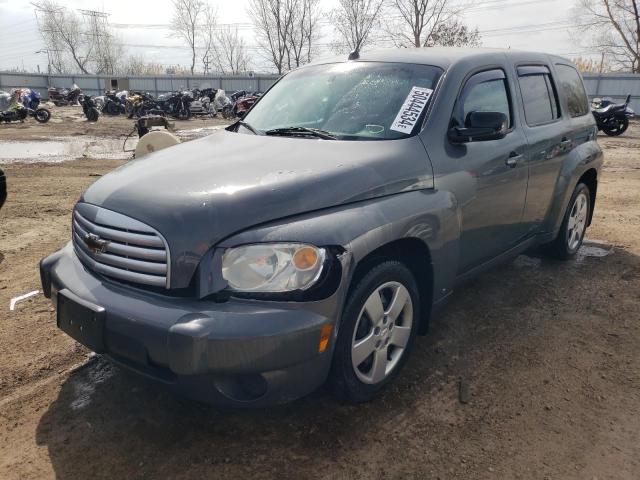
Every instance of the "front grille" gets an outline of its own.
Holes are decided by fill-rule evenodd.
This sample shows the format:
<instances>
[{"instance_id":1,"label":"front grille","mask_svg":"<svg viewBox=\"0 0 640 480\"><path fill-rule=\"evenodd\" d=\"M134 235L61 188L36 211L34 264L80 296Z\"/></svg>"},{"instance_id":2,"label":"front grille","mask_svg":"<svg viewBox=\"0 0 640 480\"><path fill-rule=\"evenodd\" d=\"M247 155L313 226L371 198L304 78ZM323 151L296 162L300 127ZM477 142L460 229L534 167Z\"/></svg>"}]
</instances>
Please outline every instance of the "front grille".
<instances>
[{"instance_id":1,"label":"front grille","mask_svg":"<svg viewBox=\"0 0 640 480\"><path fill-rule=\"evenodd\" d=\"M157 231L143 223L121 214L88 204L81 203L76 206L73 215L73 244L77 255L86 267L99 273L112 278L145 285L169 288L169 251L165 241ZM87 239L90 235L107 244L103 244L104 252L93 250L87 245Z\"/></svg>"}]
</instances>

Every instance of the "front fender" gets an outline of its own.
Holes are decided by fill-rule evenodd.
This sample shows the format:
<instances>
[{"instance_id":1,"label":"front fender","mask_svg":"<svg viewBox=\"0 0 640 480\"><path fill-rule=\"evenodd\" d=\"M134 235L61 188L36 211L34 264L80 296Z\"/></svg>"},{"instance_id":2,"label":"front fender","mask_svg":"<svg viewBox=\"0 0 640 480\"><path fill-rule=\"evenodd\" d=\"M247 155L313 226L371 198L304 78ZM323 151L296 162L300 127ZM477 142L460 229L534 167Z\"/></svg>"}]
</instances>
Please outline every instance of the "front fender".
<instances>
[{"instance_id":1,"label":"front fender","mask_svg":"<svg viewBox=\"0 0 640 480\"><path fill-rule=\"evenodd\" d=\"M425 243L431 255L434 289L432 299L436 302L448 294L453 284L458 264L459 240L460 236L456 200L449 191L421 190L392 195L291 217L250 229L232 236L219 243L218 247L224 248L253 243L291 241L308 243L323 246L342 246L350 258L350 274L359 261L378 248L399 239L416 238Z\"/></svg>"}]
</instances>

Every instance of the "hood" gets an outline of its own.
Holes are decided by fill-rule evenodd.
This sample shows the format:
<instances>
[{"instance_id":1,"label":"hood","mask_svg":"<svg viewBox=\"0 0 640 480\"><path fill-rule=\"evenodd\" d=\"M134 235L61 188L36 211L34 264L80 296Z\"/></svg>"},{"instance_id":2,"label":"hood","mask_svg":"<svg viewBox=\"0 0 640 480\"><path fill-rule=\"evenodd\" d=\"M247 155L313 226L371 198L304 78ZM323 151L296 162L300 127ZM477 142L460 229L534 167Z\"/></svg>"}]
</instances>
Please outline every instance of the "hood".
<instances>
[{"instance_id":1,"label":"hood","mask_svg":"<svg viewBox=\"0 0 640 480\"><path fill-rule=\"evenodd\" d=\"M187 287L203 254L225 237L258 224L297 214L405 191L433 187L433 173L424 148L418 137L389 141L331 141L318 139L259 136L235 133L222 130L204 138L175 146L132 161L104 176L85 191L82 201L121 213L150 225L162 234L168 242L171 255L171 288Z\"/></svg>"}]
</instances>

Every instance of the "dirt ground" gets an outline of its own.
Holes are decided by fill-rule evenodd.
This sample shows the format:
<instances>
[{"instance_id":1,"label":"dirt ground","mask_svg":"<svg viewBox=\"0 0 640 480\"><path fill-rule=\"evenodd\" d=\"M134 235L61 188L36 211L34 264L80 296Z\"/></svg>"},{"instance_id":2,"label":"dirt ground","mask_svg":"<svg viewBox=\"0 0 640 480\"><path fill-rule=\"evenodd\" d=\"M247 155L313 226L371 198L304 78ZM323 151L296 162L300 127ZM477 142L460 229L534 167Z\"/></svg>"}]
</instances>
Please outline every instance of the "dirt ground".
<instances>
[{"instance_id":1,"label":"dirt ground","mask_svg":"<svg viewBox=\"0 0 640 480\"><path fill-rule=\"evenodd\" d=\"M94 357L56 329L53 308L40 294L9 309L10 298L39 288L37 261L69 241L71 208L84 187L123 161L86 159L56 164L11 164L4 166L9 182L9 201L0 213L0 473L2 479L158 478L497 479L638 479L640 461L640 124L619 139L599 138L607 154L593 225L588 232L589 244L575 261L559 263L532 252L459 288L449 306L433 321L430 336L419 338L410 361L397 382L378 399L364 406L339 405L324 389L290 405L257 411L222 411L173 396ZM130 121L109 119L108 126L86 126L86 122L0 128L0 140L46 138L47 132L117 136ZM198 128L196 120L184 128Z\"/></svg>"}]
</instances>

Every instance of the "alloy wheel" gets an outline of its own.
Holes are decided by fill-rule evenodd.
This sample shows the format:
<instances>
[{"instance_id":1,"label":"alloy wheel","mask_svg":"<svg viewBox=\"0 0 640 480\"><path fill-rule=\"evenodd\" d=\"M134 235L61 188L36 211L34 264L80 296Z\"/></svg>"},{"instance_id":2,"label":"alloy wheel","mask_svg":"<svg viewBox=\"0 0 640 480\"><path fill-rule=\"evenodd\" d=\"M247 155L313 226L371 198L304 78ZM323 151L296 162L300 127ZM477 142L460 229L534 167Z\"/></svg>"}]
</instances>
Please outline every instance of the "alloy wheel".
<instances>
[{"instance_id":1,"label":"alloy wheel","mask_svg":"<svg viewBox=\"0 0 640 480\"><path fill-rule=\"evenodd\" d=\"M582 240L586 226L588 213L588 203L589 201L585 192L581 192L576 198L570 212L570 214L567 225L567 244L570 251L576 251Z\"/></svg>"},{"instance_id":2,"label":"alloy wheel","mask_svg":"<svg viewBox=\"0 0 640 480\"><path fill-rule=\"evenodd\" d=\"M389 376L399 362L404 353L410 339L413 319L413 305L410 293L405 286L398 282L388 282L375 289L367 299L359 314L352 340L351 355L354 372L360 381L367 384L378 384Z\"/></svg>"}]
</instances>

